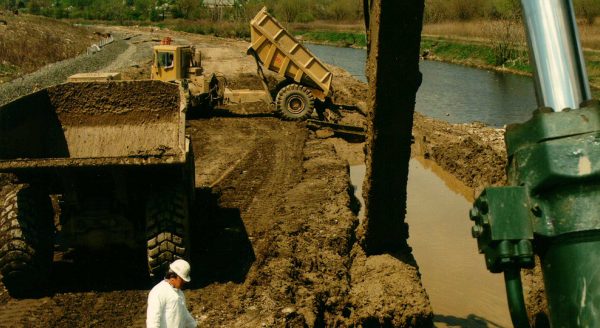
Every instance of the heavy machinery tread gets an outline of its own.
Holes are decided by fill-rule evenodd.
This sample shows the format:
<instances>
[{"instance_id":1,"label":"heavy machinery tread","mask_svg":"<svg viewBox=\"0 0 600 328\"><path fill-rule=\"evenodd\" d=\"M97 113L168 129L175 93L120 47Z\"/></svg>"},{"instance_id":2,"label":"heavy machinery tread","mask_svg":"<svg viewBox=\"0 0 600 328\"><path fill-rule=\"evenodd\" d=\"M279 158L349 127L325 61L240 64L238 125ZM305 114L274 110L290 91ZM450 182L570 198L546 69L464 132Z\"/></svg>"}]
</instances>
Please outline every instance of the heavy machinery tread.
<instances>
[{"instance_id":1,"label":"heavy machinery tread","mask_svg":"<svg viewBox=\"0 0 600 328\"><path fill-rule=\"evenodd\" d=\"M305 120L311 117L315 106L315 99L311 91L307 87L297 84L289 84L281 89L277 94L276 103L276 108L277 112L283 119L295 121ZM302 107L296 111L289 108L288 104L291 98L294 98L302 101Z\"/></svg>"},{"instance_id":2,"label":"heavy machinery tread","mask_svg":"<svg viewBox=\"0 0 600 328\"><path fill-rule=\"evenodd\" d=\"M39 292L41 288L45 287L52 261L53 247L53 209L49 195L29 186L22 185L6 195L0 214L0 275L5 286L12 295L18 297L24 297Z\"/></svg>"},{"instance_id":3,"label":"heavy machinery tread","mask_svg":"<svg viewBox=\"0 0 600 328\"><path fill-rule=\"evenodd\" d=\"M189 215L188 198L184 188L180 186L173 186L171 187L163 188L150 196L147 203L146 218L146 229L147 251L149 271L152 277L161 277L165 270L168 264L176 259L185 258L189 250L189 239L187 231Z\"/></svg>"}]
</instances>

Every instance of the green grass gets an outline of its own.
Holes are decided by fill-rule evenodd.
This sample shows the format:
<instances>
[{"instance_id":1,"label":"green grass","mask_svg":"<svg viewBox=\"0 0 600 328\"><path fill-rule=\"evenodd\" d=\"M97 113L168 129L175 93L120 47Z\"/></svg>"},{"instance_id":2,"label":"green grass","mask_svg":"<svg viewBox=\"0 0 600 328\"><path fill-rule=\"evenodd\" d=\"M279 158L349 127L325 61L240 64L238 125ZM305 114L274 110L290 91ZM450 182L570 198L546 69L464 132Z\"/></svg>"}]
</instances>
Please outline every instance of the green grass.
<instances>
[{"instance_id":1,"label":"green grass","mask_svg":"<svg viewBox=\"0 0 600 328\"><path fill-rule=\"evenodd\" d=\"M16 77L21 74L20 70L15 66L8 64L4 64L0 63L0 83L1 83L12 80Z\"/></svg>"},{"instance_id":2,"label":"green grass","mask_svg":"<svg viewBox=\"0 0 600 328\"><path fill-rule=\"evenodd\" d=\"M301 36L303 40L311 42L331 44L331 45L348 47L357 47L362 48L366 47L366 36L364 33L344 32L322 31L315 31L297 30L292 33L297 36Z\"/></svg>"},{"instance_id":3,"label":"green grass","mask_svg":"<svg viewBox=\"0 0 600 328\"><path fill-rule=\"evenodd\" d=\"M481 68L488 69L501 69L528 74L532 74L532 68L529 64L528 53L525 49L515 49L512 53L512 57L501 65L497 65L496 56L497 50L494 49L493 45L481 43L463 43L452 40L452 41L441 38L437 38L423 37L421 44L421 49L422 53L428 53L428 56L437 60ZM592 93L594 98L600 99L600 70L600 52L594 51L585 51L584 54L589 80L592 85Z\"/></svg>"},{"instance_id":4,"label":"green grass","mask_svg":"<svg viewBox=\"0 0 600 328\"><path fill-rule=\"evenodd\" d=\"M527 52L520 49L511 49L510 54L501 57L505 59L499 59L500 55L498 48L488 44L466 43L462 43L436 38L423 38L421 44L422 52L427 52L429 56L432 56L439 60L455 63L485 68L500 68L530 73L532 70L528 62Z\"/></svg>"},{"instance_id":5,"label":"green grass","mask_svg":"<svg viewBox=\"0 0 600 328\"><path fill-rule=\"evenodd\" d=\"M246 39L250 37L250 29L247 23L240 22L226 21L221 22L199 21L180 20L170 24L169 23L165 24L167 27L177 31L207 35L213 35L218 37L237 38L244 38Z\"/></svg>"}]
</instances>

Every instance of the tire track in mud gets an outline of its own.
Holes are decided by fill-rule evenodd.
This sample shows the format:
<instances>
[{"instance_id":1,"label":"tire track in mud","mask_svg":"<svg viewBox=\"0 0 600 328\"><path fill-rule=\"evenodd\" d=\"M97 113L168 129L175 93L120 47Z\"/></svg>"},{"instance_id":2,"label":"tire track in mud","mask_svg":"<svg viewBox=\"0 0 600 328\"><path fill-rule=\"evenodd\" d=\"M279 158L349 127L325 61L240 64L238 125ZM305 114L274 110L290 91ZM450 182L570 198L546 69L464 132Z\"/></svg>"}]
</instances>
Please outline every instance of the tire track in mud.
<instances>
[{"instance_id":1,"label":"tire track in mud","mask_svg":"<svg viewBox=\"0 0 600 328\"><path fill-rule=\"evenodd\" d=\"M201 317L201 327L238 327L316 325L335 325L345 320L340 316L347 304L349 285L350 250L354 239L354 230L357 220L350 210L349 181L346 164L338 158L332 146L311 138L302 123L281 122L273 119L253 120L252 133L238 132L245 136L232 135L236 146L245 149L243 158L232 158L228 161L237 165L215 187L213 192L218 195L218 208L222 211L235 211L241 226L234 228L241 231L252 253L248 265L236 279L204 282L205 288L189 291L190 304L194 304L193 313ZM243 255L231 256L236 250L223 251L227 244L223 243L211 248L221 251L221 257L213 255L213 261L217 266L232 259L239 263L244 262ZM214 120L214 126L197 126L198 130L206 132L214 128L224 129L226 121L232 124L227 129L239 123L233 120ZM212 153L210 146L218 144L220 140L203 140L198 159ZM225 221L224 216L218 216L212 220ZM214 240L224 240L223 235ZM223 270L213 266L211 270ZM211 171L210 165L203 170Z\"/></svg>"},{"instance_id":2,"label":"tire track in mud","mask_svg":"<svg viewBox=\"0 0 600 328\"><path fill-rule=\"evenodd\" d=\"M11 300L4 304L0 308L0 328L27 327L34 325L37 320L31 314L44 304L48 300L26 299L24 300Z\"/></svg>"},{"instance_id":3,"label":"tire track in mud","mask_svg":"<svg viewBox=\"0 0 600 328\"><path fill-rule=\"evenodd\" d=\"M236 208L240 208L241 214L248 226L250 238L256 238L263 231L267 230L278 201L281 196L300 180L302 171L302 149L307 136L306 130L300 127L290 131L274 131L273 135L258 142L252 151L247 155L245 159L230 175L231 179L225 179L222 184L224 187L221 198L223 206Z\"/></svg>"}]
</instances>

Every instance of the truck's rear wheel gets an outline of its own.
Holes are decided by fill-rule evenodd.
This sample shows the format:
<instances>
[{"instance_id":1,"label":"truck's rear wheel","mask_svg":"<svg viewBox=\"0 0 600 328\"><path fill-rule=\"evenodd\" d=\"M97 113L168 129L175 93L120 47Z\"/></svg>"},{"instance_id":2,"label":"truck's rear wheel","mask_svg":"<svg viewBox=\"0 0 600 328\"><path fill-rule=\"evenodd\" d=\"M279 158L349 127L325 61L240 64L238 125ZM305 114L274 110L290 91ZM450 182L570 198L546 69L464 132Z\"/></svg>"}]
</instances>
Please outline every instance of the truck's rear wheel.
<instances>
[{"instance_id":1,"label":"truck's rear wheel","mask_svg":"<svg viewBox=\"0 0 600 328\"><path fill-rule=\"evenodd\" d=\"M152 278L159 278L164 273L170 262L180 258L186 258L189 252L190 239L189 234L189 198L187 193L183 187L177 188L166 188L157 190L148 200L146 214L146 225L147 251L149 271Z\"/></svg>"},{"instance_id":2,"label":"truck's rear wheel","mask_svg":"<svg viewBox=\"0 0 600 328\"><path fill-rule=\"evenodd\" d=\"M53 236L54 230L52 205L49 195L30 187L21 186L7 195L4 201L3 207L0 211L0 272L3 283L11 295L15 297L27 297L41 292L47 285L53 257Z\"/></svg>"},{"instance_id":3,"label":"truck's rear wheel","mask_svg":"<svg viewBox=\"0 0 600 328\"><path fill-rule=\"evenodd\" d=\"M312 114L314 110L314 104L315 100L314 97L309 89L303 86L296 84L290 84L283 88L278 92L276 102L277 110L283 119L290 120L304 120L309 118Z\"/></svg>"}]
</instances>

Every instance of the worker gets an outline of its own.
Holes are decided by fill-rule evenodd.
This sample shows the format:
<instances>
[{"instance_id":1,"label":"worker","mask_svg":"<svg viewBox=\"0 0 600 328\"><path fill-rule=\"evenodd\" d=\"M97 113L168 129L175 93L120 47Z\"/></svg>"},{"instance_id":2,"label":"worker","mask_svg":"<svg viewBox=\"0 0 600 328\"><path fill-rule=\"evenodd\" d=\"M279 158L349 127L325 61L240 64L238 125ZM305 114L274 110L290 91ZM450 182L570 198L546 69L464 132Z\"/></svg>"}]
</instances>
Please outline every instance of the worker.
<instances>
[{"instance_id":1,"label":"worker","mask_svg":"<svg viewBox=\"0 0 600 328\"><path fill-rule=\"evenodd\" d=\"M169 269L164 280L157 284L150 292L148 297L147 318L147 328L180 328L197 327L197 323L188 310L186 306L185 297L182 291L184 284L190 282L190 266L188 262L182 259L178 259L169 265Z\"/></svg>"}]
</instances>

